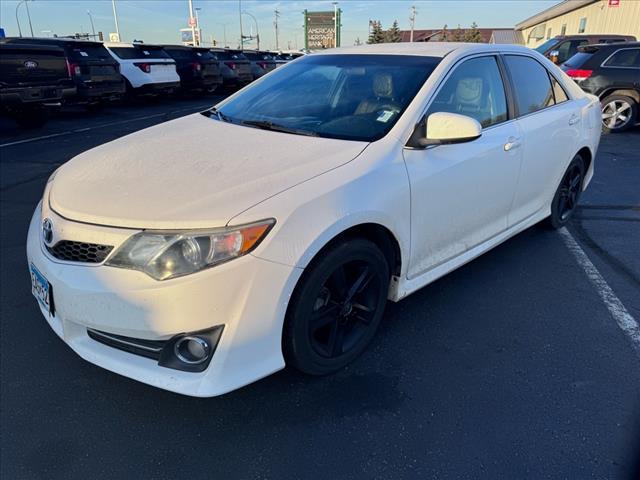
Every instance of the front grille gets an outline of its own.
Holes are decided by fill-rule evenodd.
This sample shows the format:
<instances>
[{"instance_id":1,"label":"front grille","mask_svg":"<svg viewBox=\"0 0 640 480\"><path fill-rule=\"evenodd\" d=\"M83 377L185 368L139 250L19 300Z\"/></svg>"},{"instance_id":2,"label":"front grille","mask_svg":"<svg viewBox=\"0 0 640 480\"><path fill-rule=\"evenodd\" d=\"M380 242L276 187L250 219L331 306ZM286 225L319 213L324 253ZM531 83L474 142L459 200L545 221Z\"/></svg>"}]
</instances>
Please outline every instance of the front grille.
<instances>
[{"instance_id":1,"label":"front grille","mask_svg":"<svg viewBox=\"0 0 640 480\"><path fill-rule=\"evenodd\" d=\"M46 246L49 253L56 258L62 260L67 261L87 263L99 263L103 262L112 250L113 246L74 241L62 240L52 247Z\"/></svg>"},{"instance_id":2,"label":"front grille","mask_svg":"<svg viewBox=\"0 0 640 480\"><path fill-rule=\"evenodd\" d=\"M87 329L87 333L89 337L98 342L120 350L156 360L159 360L161 352L167 341L157 341L133 338L99 331L91 329Z\"/></svg>"}]
</instances>

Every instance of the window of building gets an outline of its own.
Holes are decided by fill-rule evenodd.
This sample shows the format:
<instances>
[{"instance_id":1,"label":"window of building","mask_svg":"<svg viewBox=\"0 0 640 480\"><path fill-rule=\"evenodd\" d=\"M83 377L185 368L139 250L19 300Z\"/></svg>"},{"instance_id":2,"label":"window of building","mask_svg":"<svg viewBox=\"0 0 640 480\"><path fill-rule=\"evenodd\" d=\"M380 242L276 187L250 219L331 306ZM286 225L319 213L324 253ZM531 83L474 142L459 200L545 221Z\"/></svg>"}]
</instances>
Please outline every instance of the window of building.
<instances>
[{"instance_id":1,"label":"window of building","mask_svg":"<svg viewBox=\"0 0 640 480\"><path fill-rule=\"evenodd\" d=\"M566 33L567 25L565 24L563 24L561 28L561 32L560 35L565 35Z\"/></svg>"},{"instance_id":2,"label":"window of building","mask_svg":"<svg viewBox=\"0 0 640 480\"><path fill-rule=\"evenodd\" d=\"M439 112L446 112L462 114L476 119L484 128L507 120L507 102L501 75L498 66L494 57L481 57L468 60L461 64L446 81L429 108L427 114Z\"/></svg>"},{"instance_id":3,"label":"window of building","mask_svg":"<svg viewBox=\"0 0 640 480\"><path fill-rule=\"evenodd\" d=\"M578 31L579 34L584 33L586 30L587 19L586 17L582 17L579 22L579 26Z\"/></svg>"},{"instance_id":4,"label":"window of building","mask_svg":"<svg viewBox=\"0 0 640 480\"><path fill-rule=\"evenodd\" d=\"M555 104L554 95L548 72L542 65L533 59L525 56L507 55L505 61L512 77L515 91L515 97L519 115L523 115L541 110L547 107Z\"/></svg>"}]
</instances>

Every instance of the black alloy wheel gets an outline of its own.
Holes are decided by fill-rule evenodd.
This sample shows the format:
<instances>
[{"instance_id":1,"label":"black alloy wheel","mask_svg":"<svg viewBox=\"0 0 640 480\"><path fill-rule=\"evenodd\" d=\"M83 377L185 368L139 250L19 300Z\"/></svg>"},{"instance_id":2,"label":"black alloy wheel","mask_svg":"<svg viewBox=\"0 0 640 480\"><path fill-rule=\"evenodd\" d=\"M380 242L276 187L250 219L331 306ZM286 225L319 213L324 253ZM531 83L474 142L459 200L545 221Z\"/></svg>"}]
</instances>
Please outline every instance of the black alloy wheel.
<instances>
[{"instance_id":1,"label":"black alloy wheel","mask_svg":"<svg viewBox=\"0 0 640 480\"><path fill-rule=\"evenodd\" d=\"M551 208L551 214L549 221L552 227L557 229L566 225L575 211L583 188L585 170L584 161L580 155L576 155L570 164L563 177L554 197Z\"/></svg>"},{"instance_id":2,"label":"black alloy wheel","mask_svg":"<svg viewBox=\"0 0 640 480\"><path fill-rule=\"evenodd\" d=\"M374 336L383 314L388 292L390 275L385 257L373 243L363 239L352 239L345 241L321 256L305 273L294 294L288 311L283 338L283 348L287 361L303 372L315 375L323 375L337 371L355 359L366 347Z\"/></svg>"}]
</instances>

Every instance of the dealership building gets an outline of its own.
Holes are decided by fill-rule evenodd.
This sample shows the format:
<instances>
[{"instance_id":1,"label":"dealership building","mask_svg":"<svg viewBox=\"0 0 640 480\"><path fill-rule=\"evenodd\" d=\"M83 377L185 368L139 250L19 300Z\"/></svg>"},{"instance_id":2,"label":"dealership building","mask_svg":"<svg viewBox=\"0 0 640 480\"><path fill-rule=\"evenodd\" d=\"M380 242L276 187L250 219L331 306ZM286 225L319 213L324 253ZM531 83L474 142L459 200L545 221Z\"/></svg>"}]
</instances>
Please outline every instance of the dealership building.
<instances>
[{"instance_id":1,"label":"dealership building","mask_svg":"<svg viewBox=\"0 0 640 480\"><path fill-rule=\"evenodd\" d=\"M640 0L566 0L523 21L516 25L516 30L521 32L525 45L531 48L535 48L547 40L558 35L591 34L611 34L632 35L640 39Z\"/></svg>"}]
</instances>

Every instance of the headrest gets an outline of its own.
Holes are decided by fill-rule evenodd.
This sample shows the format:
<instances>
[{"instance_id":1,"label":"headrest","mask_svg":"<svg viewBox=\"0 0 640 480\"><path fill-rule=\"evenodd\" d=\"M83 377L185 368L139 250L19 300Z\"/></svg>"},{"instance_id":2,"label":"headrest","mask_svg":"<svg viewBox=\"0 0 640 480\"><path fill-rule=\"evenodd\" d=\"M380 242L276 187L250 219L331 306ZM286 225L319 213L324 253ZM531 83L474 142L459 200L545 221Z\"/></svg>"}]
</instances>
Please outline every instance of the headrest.
<instances>
[{"instance_id":1,"label":"headrest","mask_svg":"<svg viewBox=\"0 0 640 480\"><path fill-rule=\"evenodd\" d=\"M481 100L483 88L483 79L480 77L471 77L462 79L458 82L456 90L456 103L461 104L468 104L479 105Z\"/></svg>"},{"instance_id":2,"label":"headrest","mask_svg":"<svg viewBox=\"0 0 640 480\"><path fill-rule=\"evenodd\" d=\"M385 73L378 73L374 76L373 83L373 92L376 97L384 97L391 98L394 96L393 87L393 79L391 74Z\"/></svg>"}]
</instances>

